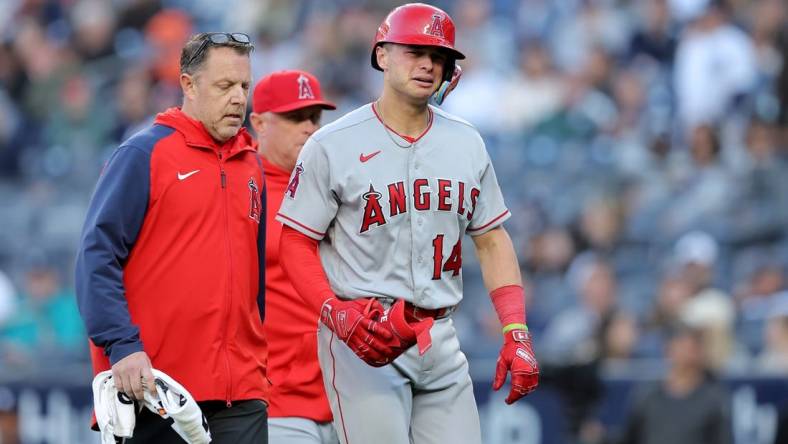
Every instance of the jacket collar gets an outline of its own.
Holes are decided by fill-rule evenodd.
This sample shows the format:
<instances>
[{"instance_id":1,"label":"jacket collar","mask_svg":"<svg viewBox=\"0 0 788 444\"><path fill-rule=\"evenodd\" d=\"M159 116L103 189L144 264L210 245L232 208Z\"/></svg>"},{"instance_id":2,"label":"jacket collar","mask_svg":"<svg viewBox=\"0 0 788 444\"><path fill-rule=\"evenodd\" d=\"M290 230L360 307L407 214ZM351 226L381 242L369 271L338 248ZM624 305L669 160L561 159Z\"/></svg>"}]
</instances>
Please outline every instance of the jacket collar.
<instances>
[{"instance_id":1,"label":"jacket collar","mask_svg":"<svg viewBox=\"0 0 788 444\"><path fill-rule=\"evenodd\" d=\"M250 134L242 127L237 134L222 144L215 141L201 122L187 115L178 107L172 107L161 113L157 114L154 122L174 129L182 134L188 146L226 152L228 158L242 151L255 151L253 146L254 142Z\"/></svg>"}]
</instances>

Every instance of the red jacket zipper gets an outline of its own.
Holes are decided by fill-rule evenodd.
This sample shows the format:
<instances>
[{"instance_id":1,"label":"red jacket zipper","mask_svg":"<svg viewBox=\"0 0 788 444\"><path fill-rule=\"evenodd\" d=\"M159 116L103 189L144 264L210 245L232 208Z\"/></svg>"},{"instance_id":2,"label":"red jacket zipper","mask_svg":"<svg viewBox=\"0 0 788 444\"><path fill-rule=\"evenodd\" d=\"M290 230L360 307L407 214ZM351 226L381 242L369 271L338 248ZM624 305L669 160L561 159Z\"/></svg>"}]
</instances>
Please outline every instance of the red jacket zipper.
<instances>
[{"instance_id":1,"label":"red jacket zipper","mask_svg":"<svg viewBox=\"0 0 788 444\"><path fill-rule=\"evenodd\" d=\"M225 326L224 345L225 360L227 372L226 399L226 404L229 409L232 405L232 400L230 399L232 391L232 379L231 368L228 349L228 336L227 332L229 324L230 312L232 304L232 289L230 283L232 279L232 251L230 237L227 188L223 157L220 148L218 152L223 205L223 210L225 218L225 237L227 245L227 257L230 265L229 270L227 293L227 298L225 306Z\"/></svg>"}]
</instances>

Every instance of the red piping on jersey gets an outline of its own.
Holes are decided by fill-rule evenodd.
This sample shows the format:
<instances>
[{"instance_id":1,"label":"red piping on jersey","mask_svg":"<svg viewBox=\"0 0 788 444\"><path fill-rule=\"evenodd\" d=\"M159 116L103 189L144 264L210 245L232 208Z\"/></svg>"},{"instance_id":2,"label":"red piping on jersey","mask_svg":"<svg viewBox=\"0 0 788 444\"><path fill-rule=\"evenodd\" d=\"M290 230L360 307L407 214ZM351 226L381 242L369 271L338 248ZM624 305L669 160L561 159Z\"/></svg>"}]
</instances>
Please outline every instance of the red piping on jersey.
<instances>
[{"instance_id":1,"label":"red piping on jersey","mask_svg":"<svg viewBox=\"0 0 788 444\"><path fill-rule=\"evenodd\" d=\"M320 237L325 236L325 233L320 232L309 227L303 224L298 221L291 218L285 215L278 211L277 216L278 216L288 220L309 231L317 235L322 236Z\"/></svg>"},{"instance_id":2,"label":"red piping on jersey","mask_svg":"<svg viewBox=\"0 0 788 444\"><path fill-rule=\"evenodd\" d=\"M340 421L342 425L342 430L345 440L345 444L350 444L344 419L343 411L342 410L340 396L337 389L335 382L336 376L336 360L333 351L334 333L332 330L331 337L329 343L329 350L332 361L332 387L335 392L339 411Z\"/></svg>"},{"instance_id":3,"label":"red piping on jersey","mask_svg":"<svg viewBox=\"0 0 788 444\"><path fill-rule=\"evenodd\" d=\"M501 214L482 226L477 228L468 228L466 231L470 232L482 230L483 229L494 223L509 213L508 209Z\"/></svg>"},{"instance_id":4,"label":"red piping on jersey","mask_svg":"<svg viewBox=\"0 0 788 444\"><path fill-rule=\"evenodd\" d=\"M422 133L418 136L414 138L413 137L401 134L386 124L378 113L374 102L371 106L374 114L384 127L410 143L414 143L421 139L430 130L433 123L433 113L429 107L427 108L429 115L429 120L428 125Z\"/></svg>"}]
</instances>

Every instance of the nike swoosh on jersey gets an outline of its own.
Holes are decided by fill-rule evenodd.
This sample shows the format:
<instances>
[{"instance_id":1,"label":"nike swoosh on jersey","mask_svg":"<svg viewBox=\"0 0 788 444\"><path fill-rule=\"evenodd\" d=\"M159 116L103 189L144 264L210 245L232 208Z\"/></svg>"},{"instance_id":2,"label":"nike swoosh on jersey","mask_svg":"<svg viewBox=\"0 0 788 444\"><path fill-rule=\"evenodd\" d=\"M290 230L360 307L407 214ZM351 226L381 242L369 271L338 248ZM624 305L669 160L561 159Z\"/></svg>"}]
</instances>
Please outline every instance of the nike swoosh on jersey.
<instances>
[{"instance_id":1,"label":"nike swoosh on jersey","mask_svg":"<svg viewBox=\"0 0 788 444\"><path fill-rule=\"evenodd\" d=\"M381 149L377 151L372 153L368 155L363 155L365 154L361 153L359 158L360 162L364 163L376 156L377 154L381 153Z\"/></svg>"},{"instance_id":2,"label":"nike swoosh on jersey","mask_svg":"<svg viewBox=\"0 0 788 444\"><path fill-rule=\"evenodd\" d=\"M177 175L177 176L179 180L183 180L199 172L200 171L199 169L183 174L182 175L179 171Z\"/></svg>"}]
</instances>

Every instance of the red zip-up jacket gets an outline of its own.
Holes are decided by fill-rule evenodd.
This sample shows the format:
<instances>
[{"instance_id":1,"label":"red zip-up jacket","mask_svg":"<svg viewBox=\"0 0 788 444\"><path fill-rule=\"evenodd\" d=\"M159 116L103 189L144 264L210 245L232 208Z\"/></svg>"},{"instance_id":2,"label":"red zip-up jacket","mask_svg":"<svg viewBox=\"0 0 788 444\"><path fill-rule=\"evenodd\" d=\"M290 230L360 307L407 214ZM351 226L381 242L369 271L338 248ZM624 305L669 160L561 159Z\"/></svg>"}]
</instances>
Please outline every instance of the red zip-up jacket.
<instances>
[{"instance_id":1,"label":"red zip-up jacket","mask_svg":"<svg viewBox=\"0 0 788 444\"><path fill-rule=\"evenodd\" d=\"M125 141L113 154L102 173L88 209L76 265L76 285L79 307L91 341L94 372L102 371L133 352L145 350L155 367L181 383L197 401L215 400L232 401L255 399L267 400L268 386L266 375L267 346L262 325L264 314L264 295L265 201L263 172L250 135L243 130L219 147L201 123L174 107L157 116L154 125Z\"/></svg>"},{"instance_id":2,"label":"red zip-up jacket","mask_svg":"<svg viewBox=\"0 0 788 444\"><path fill-rule=\"evenodd\" d=\"M333 419L325 392L317 355L317 338L318 316L296 292L280 264L280 256L287 253L280 251L279 247L282 224L274 219L283 199L285 190L289 182L290 174L262 157L267 193L266 279L266 321L264 326L270 349L268 365L268 375L272 384L270 396L269 417L297 417L306 418L319 422L328 422Z\"/></svg>"}]
</instances>

